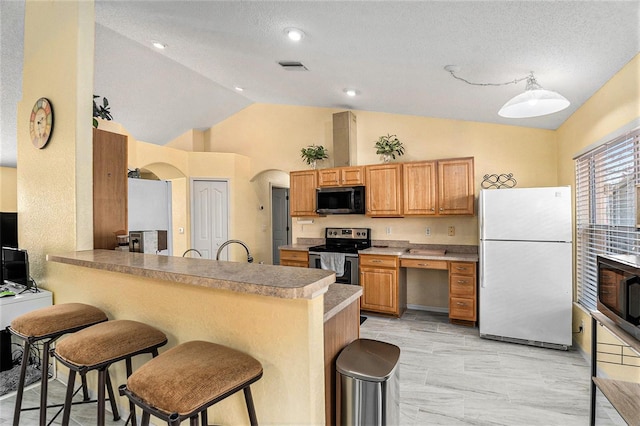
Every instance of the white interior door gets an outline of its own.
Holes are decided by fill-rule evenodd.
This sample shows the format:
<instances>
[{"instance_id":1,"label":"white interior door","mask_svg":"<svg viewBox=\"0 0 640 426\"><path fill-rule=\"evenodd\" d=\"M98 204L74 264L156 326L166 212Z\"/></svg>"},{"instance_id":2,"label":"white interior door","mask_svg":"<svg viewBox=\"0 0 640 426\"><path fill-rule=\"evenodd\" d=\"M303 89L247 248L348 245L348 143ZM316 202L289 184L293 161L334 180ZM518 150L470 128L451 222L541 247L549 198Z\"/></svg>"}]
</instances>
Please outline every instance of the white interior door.
<instances>
[{"instance_id":1,"label":"white interior door","mask_svg":"<svg viewBox=\"0 0 640 426\"><path fill-rule=\"evenodd\" d=\"M216 180L192 180L192 247L198 250L201 254L203 258L214 259L219 246L228 239L228 182ZM221 256L221 260L227 260L226 253L226 249Z\"/></svg>"}]
</instances>

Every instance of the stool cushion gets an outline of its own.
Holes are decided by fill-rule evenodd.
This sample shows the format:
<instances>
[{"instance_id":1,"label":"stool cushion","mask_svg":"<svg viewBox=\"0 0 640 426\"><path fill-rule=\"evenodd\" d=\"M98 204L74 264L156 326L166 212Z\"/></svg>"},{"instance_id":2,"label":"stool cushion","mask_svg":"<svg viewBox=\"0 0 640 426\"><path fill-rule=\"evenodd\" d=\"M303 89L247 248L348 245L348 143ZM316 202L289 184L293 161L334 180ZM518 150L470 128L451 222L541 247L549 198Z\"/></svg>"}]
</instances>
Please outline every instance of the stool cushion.
<instances>
[{"instance_id":1,"label":"stool cushion","mask_svg":"<svg viewBox=\"0 0 640 426\"><path fill-rule=\"evenodd\" d=\"M63 334L69 331L106 321L108 319L105 313L99 309L93 306L79 303L66 303L64 304L58 304L32 311L22 315L12 320L10 327L16 333L26 337L36 337L47 336L55 334Z\"/></svg>"},{"instance_id":2,"label":"stool cushion","mask_svg":"<svg viewBox=\"0 0 640 426\"><path fill-rule=\"evenodd\" d=\"M167 336L157 329L144 323L130 320L114 320L95 325L84 329L69 336L60 341L56 346L55 352L56 356L79 367L86 367L91 368L107 362L113 362L123 359L150 348L161 346L167 342Z\"/></svg>"},{"instance_id":3,"label":"stool cushion","mask_svg":"<svg viewBox=\"0 0 640 426\"><path fill-rule=\"evenodd\" d=\"M127 381L127 388L147 404L167 414L177 413L181 415L187 415L229 391L262 375L262 365L248 354L220 345L203 341L191 341L172 348L146 363L132 374Z\"/></svg>"}]
</instances>

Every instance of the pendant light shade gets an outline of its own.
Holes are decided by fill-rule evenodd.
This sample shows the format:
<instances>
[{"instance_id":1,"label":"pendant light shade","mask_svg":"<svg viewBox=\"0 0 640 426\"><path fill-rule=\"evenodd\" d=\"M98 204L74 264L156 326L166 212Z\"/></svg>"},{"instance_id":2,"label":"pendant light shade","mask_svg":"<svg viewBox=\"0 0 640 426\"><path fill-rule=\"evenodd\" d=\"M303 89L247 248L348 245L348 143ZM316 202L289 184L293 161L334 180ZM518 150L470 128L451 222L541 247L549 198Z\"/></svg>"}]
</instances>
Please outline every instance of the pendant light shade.
<instances>
[{"instance_id":1,"label":"pendant light shade","mask_svg":"<svg viewBox=\"0 0 640 426\"><path fill-rule=\"evenodd\" d=\"M499 110L498 114L503 117L508 118L525 118L541 116L551 114L562 110L568 107L571 103L564 97L556 92L544 89L538 85L532 73L527 79L527 84L525 92L516 96L509 101Z\"/></svg>"}]
</instances>

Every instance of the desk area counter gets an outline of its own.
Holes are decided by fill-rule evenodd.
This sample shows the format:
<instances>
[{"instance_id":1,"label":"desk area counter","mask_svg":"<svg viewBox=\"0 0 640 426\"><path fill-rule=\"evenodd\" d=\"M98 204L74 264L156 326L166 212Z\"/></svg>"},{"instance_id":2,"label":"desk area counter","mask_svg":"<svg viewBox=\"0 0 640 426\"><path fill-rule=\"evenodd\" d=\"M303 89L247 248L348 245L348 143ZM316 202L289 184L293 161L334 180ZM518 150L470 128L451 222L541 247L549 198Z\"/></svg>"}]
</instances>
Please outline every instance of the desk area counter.
<instances>
[{"instance_id":1,"label":"desk area counter","mask_svg":"<svg viewBox=\"0 0 640 426\"><path fill-rule=\"evenodd\" d=\"M236 292L289 299L312 299L326 292L330 284L335 283L335 273L318 269L286 268L270 265L233 262L157 255L106 250L90 250L60 254L47 255L47 261L60 263L169 281L181 284L228 290Z\"/></svg>"}]
</instances>

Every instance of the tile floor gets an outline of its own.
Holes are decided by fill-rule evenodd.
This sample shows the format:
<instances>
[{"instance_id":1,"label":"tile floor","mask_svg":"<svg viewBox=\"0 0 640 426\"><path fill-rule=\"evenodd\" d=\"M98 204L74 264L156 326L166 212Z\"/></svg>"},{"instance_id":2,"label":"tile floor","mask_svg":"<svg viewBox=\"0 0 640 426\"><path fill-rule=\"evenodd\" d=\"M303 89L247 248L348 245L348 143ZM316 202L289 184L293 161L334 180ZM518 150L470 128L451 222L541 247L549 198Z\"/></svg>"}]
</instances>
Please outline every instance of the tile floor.
<instances>
[{"instance_id":1,"label":"tile floor","mask_svg":"<svg viewBox=\"0 0 640 426\"><path fill-rule=\"evenodd\" d=\"M417 311L408 311L400 320L371 316L361 325L361 337L384 341L398 345L401 349L400 367L401 425L505 425L588 426L589 388L590 369L587 362L579 352L572 350L566 352L487 340L478 338L478 329L450 325L446 315ZM599 398L597 425L604 426L626 424L603 398ZM75 405L72 410L72 425L95 425L95 405ZM11 425L15 393L0 398L0 425ZM50 387L50 401L63 401L65 388L60 382L52 381ZM38 405L38 386L25 391L25 404ZM37 411L22 413L21 425L37 425ZM107 425L123 425L125 421L115 422L107 415ZM52 424L60 424L59 416Z\"/></svg>"},{"instance_id":2,"label":"tile floor","mask_svg":"<svg viewBox=\"0 0 640 426\"><path fill-rule=\"evenodd\" d=\"M589 364L577 350L562 351L480 339L478 329L449 324L447 315L418 311L407 311L400 320L371 316L361 325L361 337L374 339L394 344L401 348L400 365L400 421L402 425L534 425L583 426L589 424ZM604 398L599 397L597 425L626 425Z\"/></svg>"}]
</instances>

